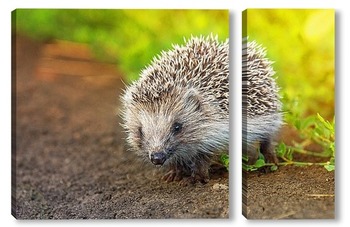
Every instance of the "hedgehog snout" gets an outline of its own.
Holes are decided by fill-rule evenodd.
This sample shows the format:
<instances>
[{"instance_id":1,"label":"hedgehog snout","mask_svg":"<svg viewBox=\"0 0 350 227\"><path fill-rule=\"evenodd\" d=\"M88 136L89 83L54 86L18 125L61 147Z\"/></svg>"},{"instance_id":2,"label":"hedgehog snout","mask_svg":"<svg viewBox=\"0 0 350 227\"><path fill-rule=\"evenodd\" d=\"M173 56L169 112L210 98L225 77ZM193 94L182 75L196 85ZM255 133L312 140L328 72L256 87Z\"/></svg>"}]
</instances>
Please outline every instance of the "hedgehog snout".
<instances>
[{"instance_id":1,"label":"hedgehog snout","mask_svg":"<svg viewBox=\"0 0 350 227\"><path fill-rule=\"evenodd\" d=\"M162 150L151 153L149 157L150 157L151 161L154 165L163 165L165 162L167 160L172 156L175 150L173 147L172 148L164 149L160 149Z\"/></svg>"},{"instance_id":2,"label":"hedgehog snout","mask_svg":"<svg viewBox=\"0 0 350 227\"><path fill-rule=\"evenodd\" d=\"M166 156L165 152L161 151L159 152L155 152L150 155L151 162L155 165L163 165L166 160Z\"/></svg>"}]
</instances>

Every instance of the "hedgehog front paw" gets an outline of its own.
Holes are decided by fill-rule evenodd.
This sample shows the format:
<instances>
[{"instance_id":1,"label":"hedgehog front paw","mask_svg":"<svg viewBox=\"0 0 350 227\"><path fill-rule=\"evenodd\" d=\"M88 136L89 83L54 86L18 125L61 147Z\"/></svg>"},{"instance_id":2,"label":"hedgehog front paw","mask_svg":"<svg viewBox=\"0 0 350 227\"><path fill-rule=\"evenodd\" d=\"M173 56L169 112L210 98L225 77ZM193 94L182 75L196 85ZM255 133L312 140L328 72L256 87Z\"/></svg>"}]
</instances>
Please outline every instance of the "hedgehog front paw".
<instances>
[{"instance_id":1,"label":"hedgehog front paw","mask_svg":"<svg viewBox=\"0 0 350 227\"><path fill-rule=\"evenodd\" d=\"M161 179L168 183L175 181L179 182L179 185L184 186L193 185L197 183L198 182L204 184L208 183L209 181L209 174L207 173L192 173L191 176L186 175L186 177L181 170L178 170L172 169L166 173Z\"/></svg>"},{"instance_id":2,"label":"hedgehog front paw","mask_svg":"<svg viewBox=\"0 0 350 227\"><path fill-rule=\"evenodd\" d=\"M198 182L204 184L208 183L209 181L209 176L194 175L196 176L191 176L183 178L179 183L182 187L183 186L193 185L196 184Z\"/></svg>"},{"instance_id":3,"label":"hedgehog front paw","mask_svg":"<svg viewBox=\"0 0 350 227\"><path fill-rule=\"evenodd\" d=\"M272 144L271 139L263 141L262 141L260 145L260 151L264 156L266 164L267 163L273 163L277 164L278 163L278 159L274 150L274 146Z\"/></svg>"},{"instance_id":4,"label":"hedgehog front paw","mask_svg":"<svg viewBox=\"0 0 350 227\"><path fill-rule=\"evenodd\" d=\"M162 180L166 181L168 183L174 181L181 181L183 178L182 171L177 169L172 169L166 173L162 178Z\"/></svg>"},{"instance_id":5,"label":"hedgehog front paw","mask_svg":"<svg viewBox=\"0 0 350 227\"><path fill-rule=\"evenodd\" d=\"M162 178L162 180L166 181L167 183L175 181L178 181L180 185L184 186L197 184L196 183L198 182L204 184L208 183L209 181L209 164L204 162L201 162L199 166L194 163L193 162L191 166L182 167L184 166L171 166L169 170Z\"/></svg>"}]
</instances>

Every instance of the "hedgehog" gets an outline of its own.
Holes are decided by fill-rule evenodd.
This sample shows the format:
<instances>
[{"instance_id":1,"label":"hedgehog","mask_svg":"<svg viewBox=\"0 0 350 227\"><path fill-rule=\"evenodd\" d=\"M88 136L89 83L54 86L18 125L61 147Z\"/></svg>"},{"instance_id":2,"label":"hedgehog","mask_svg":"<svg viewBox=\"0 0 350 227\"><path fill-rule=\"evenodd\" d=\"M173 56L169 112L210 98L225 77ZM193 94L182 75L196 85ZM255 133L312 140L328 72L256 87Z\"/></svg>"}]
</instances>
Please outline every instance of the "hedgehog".
<instances>
[{"instance_id":1,"label":"hedgehog","mask_svg":"<svg viewBox=\"0 0 350 227\"><path fill-rule=\"evenodd\" d=\"M254 41L249 41L246 39L243 40L242 63L242 104L243 110L242 145L243 156L244 155L249 158L247 164L254 164L259 156L259 151L264 157L266 162L278 164L278 160L274 150L274 141L276 136L279 131L282 124L282 118L280 97L278 93L279 89L276 83L275 71L272 66L272 62L266 57L266 49Z\"/></svg>"},{"instance_id":2,"label":"hedgehog","mask_svg":"<svg viewBox=\"0 0 350 227\"><path fill-rule=\"evenodd\" d=\"M209 182L209 172L211 164L215 162L220 154L228 152L229 138L229 46L228 41L219 41L217 36L211 35L207 36L192 36L188 39L184 39L184 44L180 45L176 44L168 51L163 51L157 56L152 61L141 73L139 79L126 87L122 96L123 112L122 110L123 126L127 135L126 139L130 148L144 160L164 169L166 174L162 177L166 182L179 181L182 185L193 184L197 182L205 183Z\"/></svg>"}]
</instances>

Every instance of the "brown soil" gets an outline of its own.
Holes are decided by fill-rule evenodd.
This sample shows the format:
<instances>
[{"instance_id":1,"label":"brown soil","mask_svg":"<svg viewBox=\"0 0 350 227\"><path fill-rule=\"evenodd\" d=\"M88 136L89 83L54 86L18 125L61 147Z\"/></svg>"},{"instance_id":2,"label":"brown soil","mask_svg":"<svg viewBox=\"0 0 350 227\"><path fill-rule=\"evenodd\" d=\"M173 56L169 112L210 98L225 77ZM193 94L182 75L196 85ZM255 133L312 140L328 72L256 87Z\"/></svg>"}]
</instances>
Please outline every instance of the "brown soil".
<instances>
[{"instance_id":1,"label":"brown soil","mask_svg":"<svg viewBox=\"0 0 350 227\"><path fill-rule=\"evenodd\" d=\"M262 174L257 172L247 174L243 172L243 177L246 177L247 185L247 206L243 206L243 211L245 216L250 219L309 219L313 218L320 219L328 219L335 218L334 193L334 172L328 172L324 167L318 166L299 167L293 166L285 166L280 168L275 172L266 174Z\"/></svg>"},{"instance_id":2,"label":"brown soil","mask_svg":"<svg viewBox=\"0 0 350 227\"><path fill-rule=\"evenodd\" d=\"M228 218L229 214L228 172L217 171L212 173L212 180L207 184L184 187L174 183L167 183L160 181L161 172L149 164L140 163L133 153L126 150L124 144L124 135L119 124L120 120L117 115L120 93L123 87L120 76L113 65L98 63L92 59L86 46L64 42L41 44L22 37L14 37L13 96L15 102L13 106L13 160L12 214L19 219L102 219L125 218Z\"/></svg>"}]
</instances>

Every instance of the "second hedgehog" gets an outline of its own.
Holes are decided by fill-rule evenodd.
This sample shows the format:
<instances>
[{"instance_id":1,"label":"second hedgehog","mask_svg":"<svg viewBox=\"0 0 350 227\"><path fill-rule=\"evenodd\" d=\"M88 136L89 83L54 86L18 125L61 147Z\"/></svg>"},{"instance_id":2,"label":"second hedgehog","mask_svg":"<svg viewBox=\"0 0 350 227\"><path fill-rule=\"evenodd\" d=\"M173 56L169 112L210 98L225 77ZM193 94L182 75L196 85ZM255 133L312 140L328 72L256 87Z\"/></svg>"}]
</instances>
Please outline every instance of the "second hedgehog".
<instances>
[{"instance_id":1,"label":"second hedgehog","mask_svg":"<svg viewBox=\"0 0 350 227\"><path fill-rule=\"evenodd\" d=\"M217 37L209 36L207 37L193 37L186 41L184 45L173 45L173 49L168 51L153 59L152 63L142 71L140 79L127 87L122 98L124 107L123 112L124 125L127 135L127 140L131 147L139 155L155 165L165 167L168 171L163 178L168 182L178 181L194 183L198 181L205 183L209 180L209 168L212 160L219 152L228 152L229 136L229 47L228 42L219 42Z\"/></svg>"}]
</instances>

